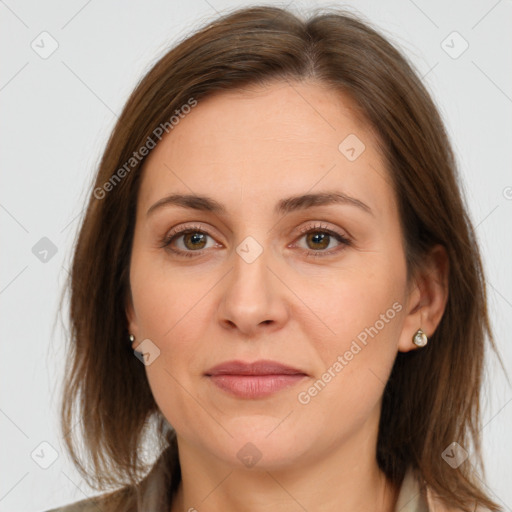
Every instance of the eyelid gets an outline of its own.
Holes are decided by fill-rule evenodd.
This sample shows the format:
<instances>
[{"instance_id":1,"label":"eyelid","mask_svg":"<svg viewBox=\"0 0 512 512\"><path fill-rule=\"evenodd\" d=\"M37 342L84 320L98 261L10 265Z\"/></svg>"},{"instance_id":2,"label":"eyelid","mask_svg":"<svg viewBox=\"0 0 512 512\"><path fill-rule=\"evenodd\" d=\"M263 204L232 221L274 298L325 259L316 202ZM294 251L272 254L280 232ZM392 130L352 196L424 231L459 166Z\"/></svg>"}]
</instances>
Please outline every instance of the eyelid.
<instances>
[{"instance_id":1,"label":"eyelid","mask_svg":"<svg viewBox=\"0 0 512 512\"><path fill-rule=\"evenodd\" d=\"M208 230L203 226L199 224L185 224L183 225L181 224L176 227L171 228L168 232L166 232L165 238L169 238L176 234L180 234L187 231L193 231L195 230L201 232L205 232L211 236Z\"/></svg>"},{"instance_id":2,"label":"eyelid","mask_svg":"<svg viewBox=\"0 0 512 512\"><path fill-rule=\"evenodd\" d=\"M198 232L206 234L209 238L215 239L215 237L210 233L210 229L205 229L205 227L201 225L197 224L186 224L184 225L180 225L177 227L173 227L170 231L166 232L164 236L159 240L159 247L170 250L172 252L180 254L191 253L200 254L204 251L189 251L175 250L169 247L174 238L177 238L191 232Z\"/></svg>"}]
</instances>

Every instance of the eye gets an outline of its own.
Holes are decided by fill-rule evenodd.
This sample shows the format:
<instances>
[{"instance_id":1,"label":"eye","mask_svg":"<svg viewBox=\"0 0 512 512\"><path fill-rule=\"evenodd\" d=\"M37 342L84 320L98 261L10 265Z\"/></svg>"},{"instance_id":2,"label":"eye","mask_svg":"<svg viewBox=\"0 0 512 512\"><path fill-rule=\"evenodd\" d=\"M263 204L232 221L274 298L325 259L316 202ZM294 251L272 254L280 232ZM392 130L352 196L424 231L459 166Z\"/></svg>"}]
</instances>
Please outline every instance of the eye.
<instances>
[{"instance_id":1,"label":"eye","mask_svg":"<svg viewBox=\"0 0 512 512\"><path fill-rule=\"evenodd\" d=\"M193 252L201 254L203 249L206 249L212 247L207 245L207 239L212 237L198 226L188 226L170 232L162 241L161 247L178 254L188 257L194 256ZM173 247L174 242L177 248Z\"/></svg>"},{"instance_id":2,"label":"eye","mask_svg":"<svg viewBox=\"0 0 512 512\"><path fill-rule=\"evenodd\" d=\"M328 256L337 253L344 249L344 247L350 245L350 240L340 233L322 225L315 225L313 226L308 226L300 230L303 234L300 239L305 238L306 246L305 251L309 247L314 249L307 254L307 256L319 257ZM330 247L333 241L337 241L338 244L334 250L324 250Z\"/></svg>"}]
</instances>

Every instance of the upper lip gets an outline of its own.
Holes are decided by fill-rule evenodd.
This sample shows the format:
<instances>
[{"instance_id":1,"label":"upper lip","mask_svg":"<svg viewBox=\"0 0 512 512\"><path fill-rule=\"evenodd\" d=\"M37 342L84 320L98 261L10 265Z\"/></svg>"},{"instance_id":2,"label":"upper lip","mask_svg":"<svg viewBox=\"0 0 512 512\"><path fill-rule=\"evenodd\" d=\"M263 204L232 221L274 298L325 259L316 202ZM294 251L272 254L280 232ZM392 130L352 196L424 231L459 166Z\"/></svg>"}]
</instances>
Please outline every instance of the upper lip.
<instances>
[{"instance_id":1,"label":"upper lip","mask_svg":"<svg viewBox=\"0 0 512 512\"><path fill-rule=\"evenodd\" d=\"M294 375L298 374L305 375L305 372L299 369L271 360L260 360L253 362L246 362L235 360L233 361L229 361L216 365L205 372L206 376L219 375Z\"/></svg>"}]
</instances>

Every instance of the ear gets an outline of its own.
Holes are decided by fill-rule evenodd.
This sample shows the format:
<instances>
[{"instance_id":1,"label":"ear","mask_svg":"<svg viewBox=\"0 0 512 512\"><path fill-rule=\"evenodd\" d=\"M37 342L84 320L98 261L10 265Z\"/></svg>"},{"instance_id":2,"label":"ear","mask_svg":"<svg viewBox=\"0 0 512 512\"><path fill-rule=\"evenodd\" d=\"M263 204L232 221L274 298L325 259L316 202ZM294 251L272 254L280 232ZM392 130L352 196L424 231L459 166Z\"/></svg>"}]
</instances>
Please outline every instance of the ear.
<instances>
[{"instance_id":1,"label":"ear","mask_svg":"<svg viewBox=\"0 0 512 512\"><path fill-rule=\"evenodd\" d=\"M129 334L134 334L132 335L136 338L132 344L132 348L135 349L135 346L140 342L138 334L138 325L132 299L131 290L129 290L128 295L125 302L125 311L128 323L128 330Z\"/></svg>"},{"instance_id":2,"label":"ear","mask_svg":"<svg viewBox=\"0 0 512 512\"><path fill-rule=\"evenodd\" d=\"M442 245L435 245L426 257L421 269L417 271L409 287L406 304L406 314L398 346L399 351L404 352L419 348L413 342L413 337L418 329L422 329L429 338L433 335L443 316L448 298L449 266L449 259L445 249Z\"/></svg>"}]
</instances>

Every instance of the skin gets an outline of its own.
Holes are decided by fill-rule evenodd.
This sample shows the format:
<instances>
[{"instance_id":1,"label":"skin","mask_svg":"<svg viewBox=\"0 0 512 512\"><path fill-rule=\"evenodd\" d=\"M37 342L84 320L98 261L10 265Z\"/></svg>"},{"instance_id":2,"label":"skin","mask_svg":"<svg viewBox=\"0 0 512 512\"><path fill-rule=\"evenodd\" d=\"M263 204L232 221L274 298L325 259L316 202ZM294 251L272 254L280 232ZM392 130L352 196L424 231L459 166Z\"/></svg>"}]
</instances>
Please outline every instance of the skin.
<instances>
[{"instance_id":1,"label":"skin","mask_svg":"<svg viewBox=\"0 0 512 512\"><path fill-rule=\"evenodd\" d=\"M201 101L153 150L146 161L139 193L130 269L131 296L127 311L130 332L135 335L134 349L143 339L150 339L161 353L146 369L150 387L160 410L177 431L183 480L171 511L199 510L289 511L301 509L331 511L393 511L398 492L377 467L376 446L382 394L397 353L417 349L411 339L420 326L430 337L440 322L447 301L447 257L443 249L436 246L413 282L406 282L406 264L395 194L372 132L354 114L350 100L318 83L276 81L266 85L219 93ZM215 387L203 373L216 364L235 359L246 361L269 359L303 370L307 375L300 383L262 399L238 399ZM299 403L298 394L308 390L350 347L353 340L397 303L401 308L355 356L307 404ZM287 196L338 190L367 204L373 213L348 204L322 205L278 215L273 210L276 203ZM171 193L207 195L225 206L225 215L169 205L147 212L152 205ZM175 228L184 227L210 235L199 243L179 234L171 247L192 253L192 257L181 257L162 246L161 240ZM351 133L365 143L365 150L352 162L337 147ZM235 249L250 235L264 251L250 264ZM322 242L299 231L320 226L337 232L351 241L345 246L333 236ZM236 454L248 442L262 455L254 467L246 467ZM306 254L334 251L323 258Z\"/></svg>"}]
</instances>

